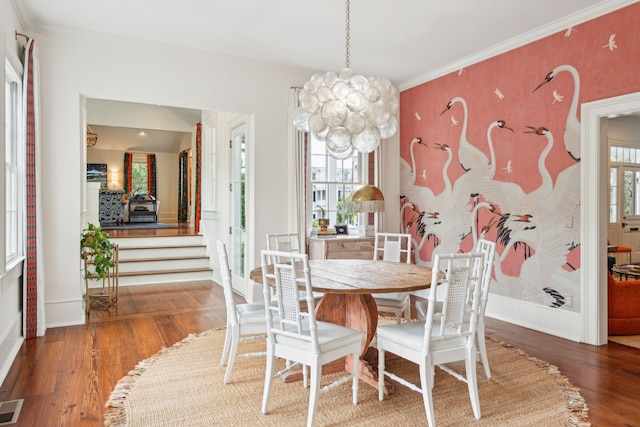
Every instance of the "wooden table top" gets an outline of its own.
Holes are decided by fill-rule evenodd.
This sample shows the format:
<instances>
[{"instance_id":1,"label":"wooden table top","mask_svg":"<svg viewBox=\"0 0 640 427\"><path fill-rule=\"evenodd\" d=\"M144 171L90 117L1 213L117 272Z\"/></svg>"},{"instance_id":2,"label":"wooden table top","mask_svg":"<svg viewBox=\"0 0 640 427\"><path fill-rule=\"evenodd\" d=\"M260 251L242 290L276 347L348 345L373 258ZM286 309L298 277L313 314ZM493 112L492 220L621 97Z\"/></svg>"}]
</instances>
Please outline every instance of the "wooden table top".
<instances>
[{"instance_id":1,"label":"wooden table top","mask_svg":"<svg viewBox=\"0 0 640 427\"><path fill-rule=\"evenodd\" d=\"M430 288L432 272L431 268L411 264L381 261L350 259L332 259L330 260L313 260L309 261L311 273L312 288L316 291L327 293L354 294L386 293L391 292L407 292ZM262 271L259 266L250 272L250 279L262 284ZM273 266L269 265L269 271L273 272Z\"/></svg>"}]
</instances>

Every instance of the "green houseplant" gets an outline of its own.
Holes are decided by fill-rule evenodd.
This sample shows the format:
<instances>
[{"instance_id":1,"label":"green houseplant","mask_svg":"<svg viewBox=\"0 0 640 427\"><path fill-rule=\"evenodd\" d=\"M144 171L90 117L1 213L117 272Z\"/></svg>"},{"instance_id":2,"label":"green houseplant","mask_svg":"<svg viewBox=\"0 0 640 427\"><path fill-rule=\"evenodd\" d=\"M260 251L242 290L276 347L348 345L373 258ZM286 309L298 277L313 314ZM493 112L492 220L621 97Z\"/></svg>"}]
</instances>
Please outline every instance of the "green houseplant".
<instances>
[{"instance_id":1,"label":"green houseplant","mask_svg":"<svg viewBox=\"0 0 640 427\"><path fill-rule=\"evenodd\" d=\"M88 260L85 272L85 278L92 278L100 280L106 278L109 274L109 270L115 266L114 259L114 248L110 240L108 233L90 223L86 229L84 229L81 238L81 258Z\"/></svg>"}]
</instances>

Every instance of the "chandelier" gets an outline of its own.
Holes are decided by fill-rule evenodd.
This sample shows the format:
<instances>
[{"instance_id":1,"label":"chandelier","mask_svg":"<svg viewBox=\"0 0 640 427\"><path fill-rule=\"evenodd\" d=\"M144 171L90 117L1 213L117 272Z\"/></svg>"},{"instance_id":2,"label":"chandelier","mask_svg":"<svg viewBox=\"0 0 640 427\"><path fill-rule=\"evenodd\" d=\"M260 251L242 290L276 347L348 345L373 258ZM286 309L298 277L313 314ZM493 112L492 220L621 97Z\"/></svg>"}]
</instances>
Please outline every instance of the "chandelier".
<instances>
[{"instance_id":1,"label":"chandelier","mask_svg":"<svg viewBox=\"0 0 640 427\"><path fill-rule=\"evenodd\" d=\"M86 141L87 147L92 147L96 145L98 136L88 125L87 128Z\"/></svg>"},{"instance_id":2,"label":"chandelier","mask_svg":"<svg viewBox=\"0 0 640 427\"><path fill-rule=\"evenodd\" d=\"M398 126L395 116L399 106L397 89L387 79L354 74L350 68L350 0L346 0L346 56L345 67L338 73L330 71L323 75L314 74L299 93L299 106L294 113L293 124L299 131L312 132L317 139L326 143L326 148L331 156L338 159L348 159L354 152L369 153L376 149L382 139L391 137L396 133Z\"/></svg>"}]
</instances>

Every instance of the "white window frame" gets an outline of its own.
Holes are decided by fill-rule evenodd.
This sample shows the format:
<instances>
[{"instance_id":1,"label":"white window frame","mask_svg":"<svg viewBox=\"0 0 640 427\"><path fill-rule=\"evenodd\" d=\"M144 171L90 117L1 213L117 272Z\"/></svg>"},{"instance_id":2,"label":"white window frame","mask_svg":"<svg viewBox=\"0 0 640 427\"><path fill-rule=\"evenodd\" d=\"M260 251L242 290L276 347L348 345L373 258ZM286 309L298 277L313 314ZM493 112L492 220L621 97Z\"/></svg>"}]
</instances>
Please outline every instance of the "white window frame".
<instances>
[{"instance_id":1,"label":"white window frame","mask_svg":"<svg viewBox=\"0 0 640 427\"><path fill-rule=\"evenodd\" d=\"M307 152L307 183L309 194L308 200L310 205L307 211L307 224L317 224L317 220L321 217L321 210L318 206L322 207L325 212L325 217L329 219L331 228L336 224L338 193L342 192L346 199L352 191L354 191L367 183L367 154L353 154L357 159L357 164L350 170L358 177L349 181L339 180L335 176L331 178L331 174L336 174L341 161L330 156L326 150L324 142L318 141L310 132L309 137L309 146ZM347 225L352 229L357 229L360 215L353 215L353 222ZM322 146L325 150L324 155L314 154L314 146L318 147ZM313 191L314 184L318 187L317 192ZM325 158L323 164L319 161L321 157ZM316 196L322 196L319 200Z\"/></svg>"},{"instance_id":2,"label":"white window frame","mask_svg":"<svg viewBox=\"0 0 640 427\"><path fill-rule=\"evenodd\" d=\"M26 151L23 93L23 85L21 75L12 65L9 60L5 60L5 145L4 156L5 164L4 187L5 191L4 206L5 218L5 244L3 248L5 252L5 267L7 271L19 260L24 256L25 186L25 149Z\"/></svg>"},{"instance_id":3,"label":"white window frame","mask_svg":"<svg viewBox=\"0 0 640 427\"><path fill-rule=\"evenodd\" d=\"M148 171L147 153L132 153L132 169L134 164L144 164L145 168L147 168L147 178L144 184L145 189L145 194L149 194L148 181L148 177L149 169ZM130 192L137 194L141 194L140 192L136 192L133 190L136 186L133 180L133 170L132 173L132 182ZM155 198L158 195L154 195Z\"/></svg>"},{"instance_id":4,"label":"white window frame","mask_svg":"<svg viewBox=\"0 0 640 427\"><path fill-rule=\"evenodd\" d=\"M634 209L634 214L625 214L625 196L624 192L626 188L624 178L625 172L632 172L639 176L640 168L640 149L630 142L612 140L609 143L610 173L617 172L616 180L617 188L615 194L616 200L612 200L614 194L612 190L611 176L609 180L610 208L609 222L621 222L631 220L640 220L640 192L637 184L633 190L632 194ZM616 218L613 218L611 211L612 205L616 205Z\"/></svg>"}]
</instances>

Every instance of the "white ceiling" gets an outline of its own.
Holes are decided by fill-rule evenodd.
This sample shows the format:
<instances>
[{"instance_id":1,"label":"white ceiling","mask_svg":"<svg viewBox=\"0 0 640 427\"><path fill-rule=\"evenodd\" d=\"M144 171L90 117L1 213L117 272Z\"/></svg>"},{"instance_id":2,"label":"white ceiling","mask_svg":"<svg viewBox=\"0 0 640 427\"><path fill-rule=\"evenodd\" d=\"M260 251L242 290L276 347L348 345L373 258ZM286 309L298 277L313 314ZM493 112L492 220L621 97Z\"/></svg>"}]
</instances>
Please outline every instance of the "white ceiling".
<instances>
[{"instance_id":1,"label":"white ceiling","mask_svg":"<svg viewBox=\"0 0 640 427\"><path fill-rule=\"evenodd\" d=\"M93 33L98 37L116 36L240 57L318 71L338 71L345 66L345 18L346 4L343 0L56 0L13 0L26 31L75 34ZM432 0L352 0L350 20L350 53L351 67L356 73L388 78L403 89L526 43L635 2L636 0L450 0L436 2ZM119 141L119 150L123 147L145 151L140 138L130 129L107 129L94 122L99 138L97 148L108 148L108 141ZM181 133L161 132L148 140L164 141L162 150L171 151L181 138Z\"/></svg>"},{"instance_id":2,"label":"white ceiling","mask_svg":"<svg viewBox=\"0 0 640 427\"><path fill-rule=\"evenodd\" d=\"M18 9L26 31L67 32L91 32L107 35L113 35L321 71L339 71L345 64L345 0L174 0L12 0ZM461 0L351 0L351 67L356 73L384 77L398 84L472 58L482 52L511 41L532 41L533 34L543 36L631 3L635 0Z\"/></svg>"}]
</instances>

